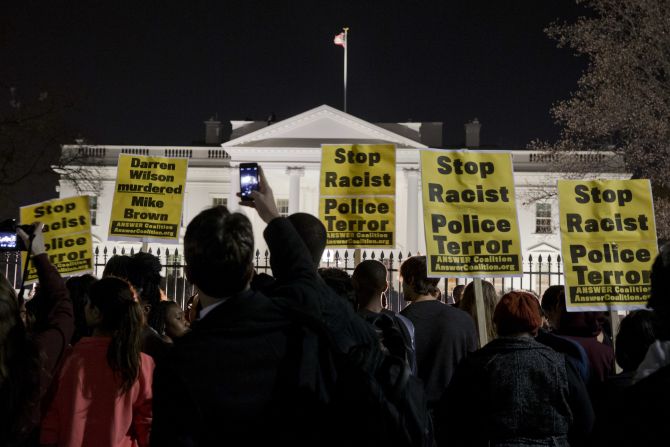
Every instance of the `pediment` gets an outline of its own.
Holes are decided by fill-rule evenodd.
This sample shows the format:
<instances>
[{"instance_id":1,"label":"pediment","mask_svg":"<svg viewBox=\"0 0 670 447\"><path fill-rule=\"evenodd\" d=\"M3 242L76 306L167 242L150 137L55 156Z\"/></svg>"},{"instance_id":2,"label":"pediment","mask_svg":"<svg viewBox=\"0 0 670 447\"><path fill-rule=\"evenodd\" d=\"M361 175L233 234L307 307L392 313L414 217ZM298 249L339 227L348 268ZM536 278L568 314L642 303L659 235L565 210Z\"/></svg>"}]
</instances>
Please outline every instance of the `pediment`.
<instances>
[{"instance_id":1,"label":"pediment","mask_svg":"<svg viewBox=\"0 0 670 447\"><path fill-rule=\"evenodd\" d=\"M427 147L417 141L408 138L326 105L323 105L239 137L223 144L223 148L236 147L263 147L268 148L275 147L279 148L296 147L313 147L318 148L323 143L379 143L394 144L400 148L422 148Z\"/></svg>"},{"instance_id":2,"label":"pediment","mask_svg":"<svg viewBox=\"0 0 670 447\"><path fill-rule=\"evenodd\" d=\"M541 242L541 243L534 245L525 250L529 253L542 253L540 254L549 253L560 253L560 247L556 247L552 245L545 242Z\"/></svg>"}]
</instances>

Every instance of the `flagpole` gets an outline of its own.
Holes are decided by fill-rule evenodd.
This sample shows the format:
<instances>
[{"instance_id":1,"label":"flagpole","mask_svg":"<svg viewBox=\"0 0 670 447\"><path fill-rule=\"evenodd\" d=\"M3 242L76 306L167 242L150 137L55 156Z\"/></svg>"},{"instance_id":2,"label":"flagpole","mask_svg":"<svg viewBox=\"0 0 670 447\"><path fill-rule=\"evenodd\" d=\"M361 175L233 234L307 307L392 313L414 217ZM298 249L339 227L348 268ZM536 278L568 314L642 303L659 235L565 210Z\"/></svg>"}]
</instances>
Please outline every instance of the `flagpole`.
<instances>
[{"instance_id":1,"label":"flagpole","mask_svg":"<svg viewBox=\"0 0 670 447\"><path fill-rule=\"evenodd\" d=\"M348 33L349 27L343 28L344 34L344 43L345 41L344 49L344 107L343 111L346 112L347 110L347 62L348 40Z\"/></svg>"}]
</instances>

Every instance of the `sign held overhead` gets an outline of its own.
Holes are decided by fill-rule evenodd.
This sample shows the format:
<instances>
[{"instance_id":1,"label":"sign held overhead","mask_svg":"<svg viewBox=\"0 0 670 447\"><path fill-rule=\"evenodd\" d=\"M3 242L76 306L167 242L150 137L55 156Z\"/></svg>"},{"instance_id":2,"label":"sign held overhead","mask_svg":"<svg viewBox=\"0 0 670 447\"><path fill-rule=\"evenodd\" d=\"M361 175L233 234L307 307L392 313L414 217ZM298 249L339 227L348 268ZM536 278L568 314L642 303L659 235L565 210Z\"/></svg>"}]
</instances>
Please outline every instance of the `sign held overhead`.
<instances>
[{"instance_id":1,"label":"sign held overhead","mask_svg":"<svg viewBox=\"0 0 670 447\"><path fill-rule=\"evenodd\" d=\"M628 310L645 307L650 294L650 280L651 266L657 254L657 243L650 184L648 180L610 180L576 181L560 180L558 184L562 248L566 285L566 303L569 311L614 310Z\"/></svg>"},{"instance_id":2,"label":"sign held overhead","mask_svg":"<svg viewBox=\"0 0 670 447\"><path fill-rule=\"evenodd\" d=\"M181 158L149 157L121 154L118 161L117 178L109 229L109 240L140 239L145 242L158 241L178 242L181 220L188 159Z\"/></svg>"},{"instance_id":3,"label":"sign held overhead","mask_svg":"<svg viewBox=\"0 0 670 447\"><path fill-rule=\"evenodd\" d=\"M449 151L428 149L421 152L422 191L428 267L428 274L433 277L464 276L474 277L485 276L521 275L521 250L515 198L511 157L509 153L479 151Z\"/></svg>"},{"instance_id":4,"label":"sign held overhead","mask_svg":"<svg viewBox=\"0 0 670 447\"><path fill-rule=\"evenodd\" d=\"M395 145L322 145L319 215L327 230L327 245L331 247L356 248L366 248L395 247Z\"/></svg>"}]
</instances>

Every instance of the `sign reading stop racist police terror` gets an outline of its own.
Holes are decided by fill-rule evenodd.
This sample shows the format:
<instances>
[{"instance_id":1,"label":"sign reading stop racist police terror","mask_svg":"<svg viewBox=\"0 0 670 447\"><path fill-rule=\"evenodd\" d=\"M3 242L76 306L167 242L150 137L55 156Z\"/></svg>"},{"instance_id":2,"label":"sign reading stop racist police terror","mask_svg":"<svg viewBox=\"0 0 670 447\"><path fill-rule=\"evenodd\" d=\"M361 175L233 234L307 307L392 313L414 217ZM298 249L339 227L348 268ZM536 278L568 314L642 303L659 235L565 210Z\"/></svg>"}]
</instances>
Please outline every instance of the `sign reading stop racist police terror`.
<instances>
[{"instance_id":1,"label":"sign reading stop racist police terror","mask_svg":"<svg viewBox=\"0 0 670 447\"><path fill-rule=\"evenodd\" d=\"M327 230L327 245L331 247L356 248L395 247L395 145L322 145L319 215Z\"/></svg>"},{"instance_id":2,"label":"sign reading stop racist police terror","mask_svg":"<svg viewBox=\"0 0 670 447\"><path fill-rule=\"evenodd\" d=\"M578 181L560 180L558 184L560 216L560 225L567 297L567 309L573 311L608 310L627 310L645 307L650 294L650 278L651 266L657 254L657 242L650 184L648 180L612 180Z\"/></svg>"},{"instance_id":3,"label":"sign reading stop racist police terror","mask_svg":"<svg viewBox=\"0 0 670 447\"><path fill-rule=\"evenodd\" d=\"M511 153L476 151L449 151L428 149L421 152L422 191L428 267L429 277L463 276L468 277L521 275L521 250L515 198Z\"/></svg>"},{"instance_id":4,"label":"sign reading stop racist police terror","mask_svg":"<svg viewBox=\"0 0 670 447\"><path fill-rule=\"evenodd\" d=\"M188 159L181 158L149 157L121 154L119 158L115 191L109 229L109 240L126 240L132 238L139 238L146 242L153 241L177 242L181 220Z\"/></svg>"},{"instance_id":5,"label":"sign reading stop racist police terror","mask_svg":"<svg viewBox=\"0 0 670 447\"><path fill-rule=\"evenodd\" d=\"M32 224L39 221L44 224L43 230L45 245L48 257L62 275L80 274L92 271L93 263L92 242L90 221L89 196L74 197L47 201L20 208L20 216L21 224ZM31 264L28 271L26 282L29 283L37 280L36 268ZM26 258L26 251L22 255L22 261L25 266Z\"/></svg>"}]
</instances>

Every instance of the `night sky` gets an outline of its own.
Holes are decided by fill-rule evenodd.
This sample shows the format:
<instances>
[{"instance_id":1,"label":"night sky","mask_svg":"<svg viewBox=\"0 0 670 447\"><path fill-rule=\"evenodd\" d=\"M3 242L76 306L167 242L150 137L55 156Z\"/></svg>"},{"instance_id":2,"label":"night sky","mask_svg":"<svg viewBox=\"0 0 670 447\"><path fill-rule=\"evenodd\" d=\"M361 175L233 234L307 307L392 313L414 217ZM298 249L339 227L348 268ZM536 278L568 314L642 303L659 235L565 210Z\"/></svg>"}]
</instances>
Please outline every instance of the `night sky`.
<instances>
[{"instance_id":1,"label":"night sky","mask_svg":"<svg viewBox=\"0 0 670 447\"><path fill-rule=\"evenodd\" d=\"M263 120L273 112L280 120L322 104L342 109L342 48L333 44L333 37L345 26L349 27L349 89L348 112L370 122L444 121L446 145L463 144L463 124L477 116L482 123L482 144L519 149L535 138L552 139L558 135L548 110L553 102L566 98L574 88L585 63L544 36L543 29L555 19L573 21L580 11L573 0L443 1L145 1L128 2L72 1L12 2L3 6L0 33L0 68L4 82L19 86L21 93L44 88L69 98L74 106L64 114L70 128L94 144L188 145L204 137L203 121L216 113L221 120L248 119Z\"/></svg>"}]
</instances>

